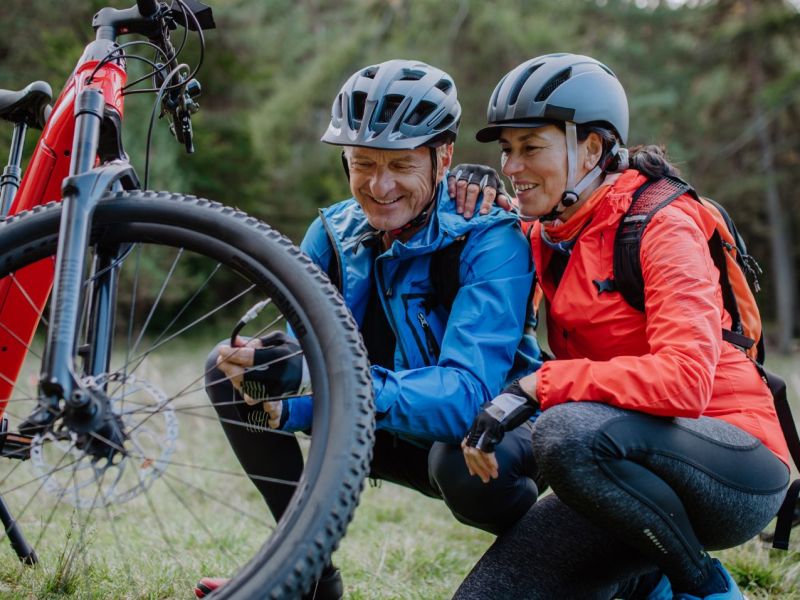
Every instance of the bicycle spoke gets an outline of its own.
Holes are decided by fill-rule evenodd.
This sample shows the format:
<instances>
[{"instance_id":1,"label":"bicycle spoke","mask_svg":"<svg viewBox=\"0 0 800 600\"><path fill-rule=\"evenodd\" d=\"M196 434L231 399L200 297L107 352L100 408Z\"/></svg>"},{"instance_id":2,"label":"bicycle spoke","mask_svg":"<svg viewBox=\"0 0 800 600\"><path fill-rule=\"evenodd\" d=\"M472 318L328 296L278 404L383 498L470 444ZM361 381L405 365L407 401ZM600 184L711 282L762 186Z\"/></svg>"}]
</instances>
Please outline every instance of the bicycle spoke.
<instances>
[{"instance_id":1,"label":"bicycle spoke","mask_svg":"<svg viewBox=\"0 0 800 600\"><path fill-rule=\"evenodd\" d=\"M46 479L54 473L74 465L80 461L74 461L62 467L59 465L69 453L65 453L54 468L48 473L26 483L11 489L3 492L6 496L12 492L22 488L41 479L43 480L38 488L31 495L24 507L15 516L16 521L19 522L25 514L35 498L36 498L43 488L46 482ZM68 452L75 447L73 443ZM7 535L4 531L2 535Z\"/></svg>"},{"instance_id":2,"label":"bicycle spoke","mask_svg":"<svg viewBox=\"0 0 800 600\"><path fill-rule=\"evenodd\" d=\"M18 282L14 273L9 273L8 276L12 281L36 314L40 314L40 321L47 327L49 327L49 323L43 312L30 297L29 295L22 285ZM52 257L52 262L55 263L55 257Z\"/></svg>"},{"instance_id":3,"label":"bicycle spoke","mask_svg":"<svg viewBox=\"0 0 800 600\"><path fill-rule=\"evenodd\" d=\"M218 504L227 508L239 515L243 515L258 523L267 527L273 531L276 526L260 517L256 516L243 511L241 507L235 506L211 494L206 490L187 481L170 472L166 471L163 476L179 482Z\"/></svg>"},{"instance_id":4,"label":"bicycle spoke","mask_svg":"<svg viewBox=\"0 0 800 600\"><path fill-rule=\"evenodd\" d=\"M29 480L22 484L17 485L7 490L3 490L2 494L6 495L23 488L31 484L51 476L54 473L70 467L82 459L77 459L63 466L57 466L48 473L41 475ZM39 490L33 494L36 495ZM75 445L73 444L71 448L68 451Z\"/></svg>"},{"instance_id":5,"label":"bicycle spoke","mask_svg":"<svg viewBox=\"0 0 800 600\"><path fill-rule=\"evenodd\" d=\"M175 548L168 535L166 529L150 496L149 490L142 480L141 475L138 469L133 469L139 481L139 486L150 509L152 515L157 524L163 540L171 554L173 559L177 560L181 567L185 567L181 560L180 556L176 553Z\"/></svg>"},{"instance_id":6,"label":"bicycle spoke","mask_svg":"<svg viewBox=\"0 0 800 600\"><path fill-rule=\"evenodd\" d=\"M33 545L34 549L39 546L58 508L60 503L67 491L68 487L65 485L53 505L49 513L44 525L40 531L38 536ZM77 465L81 459L75 463L71 477L74 485L77 469Z\"/></svg>"},{"instance_id":7,"label":"bicycle spoke","mask_svg":"<svg viewBox=\"0 0 800 600\"><path fill-rule=\"evenodd\" d=\"M123 366L123 372L126 376L131 375L135 372L149 354L162 344L158 344L174 324L198 296L203 291L207 288L212 278L222 265L218 263L200 287L182 307L169 323L155 339L150 349L135 359L139 362L129 371L128 368L132 361L130 358L130 341L133 319L133 310L129 319L129 337L126 352L125 362ZM137 266L137 273L135 281L138 281L138 263ZM201 318L206 318L214 313L210 313ZM174 338L174 336L164 341L167 342ZM191 327L198 323L194 322L189 326ZM177 332L177 336L182 332Z\"/></svg>"},{"instance_id":8,"label":"bicycle spoke","mask_svg":"<svg viewBox=\"0 0 800 600\"><path fill-rule=\"evenodd\" d=\"M8 478L12 476L16 470L20 468L23 463L22 461L18 461L0 481L0 491L3 485L8 479ZM3 494L7 493L4 489L2 492Z\"/></svg>"},{"instance_id":9,"label":"bicycle spoke","mask_svg":"<svg viewBox=\"0 0 800 600\"><path fill-rule=\"evenodd\" d=\"M212 409L216 406L228 406L243 405L248 403L243 399L212 403L209 400L202 404L189 405L185 406L174 403L171 404L171 410L177 413L194 410L203 409ZM303 394L287 394L279 396L273 396L263 399L259 399L259 402L266 401L276 401L300 398L310 395L305 393ZM122 413L128 415L149 412L144 408L141 410L133 410ZM129 403L144 407L150 406L142 403L136 403L129 401Z\"/></svg>"},{"instance_id":10,"label":"bicycle spoke","mask_svg":"<svg viewBox=\"0 0 800 600\"><path fill-rule=\"evenodd\" d=\"M258 475L253 474L249 474L243 471L229 471L216 468L177 462L171 460L169 461L158 461L162 464L205 472L225 475L242 479L250 479L283 485L290 487L297 487L299 482L284 479Z\"/></svg>"},{"instance_id":11,"label":"bicycle spoke","mask_svg":"<svg viewBox=\"0 0 800 600\"><path fill-rule=\"evenodd\" d=\"M127 576L131 589L135 589L135 582L130 567L130 558L125 548L125 544L121 543L119 534L116 527L115 520L112 515L108 504L103 502L103 506L106 516L108 522L112 532L112 537L118 552L122 559L122 564Z\"/></svg>"},{"instance_id":12,"label":"bicycle spoke","mask_svg":"<svg viewBox=\"0 0 800 600\"><path fill-rule=\"evenodd\" d=\"M159 342L180 317L189 307L198 296L202 292L206 290L211 280L221 267L221 263L217 263L212 271L200 286L189 299L184 304L170 322L155 339L154 343Z\"/></svg>"},{"instance_id":13,"label":"bicycle spoke","mask_svg":"<svg viewBox=\"0 0 800 600\"><path fill-rule=\"evenodd\" d=\"M31 348L31 347L6 325L0 321L0 327L8 333L22 346L30 353L40 360L42 360L42 356Z\"/></svg>"},{"instance_id":14,"label":"bicycle spoke","mask_svg":"<svg viewBox=\"0 0 800 600\"><path fill-rule=\"evenodd\" d=\"M216 416L200 414L186 411L181 414L213 422L217 421L222 423L226 423L241 427L249 428L256 431L286 436L294 436L294 433L270 428L258 425L245 423L244 422ZM146 423L156 413L152 413L127 432L130 435Z\"/></svg>"},{"instance_id":15,"label":"bicycle spoke","mask_svg":"<svg viewBox=\"0 0 800 600\"><path fill-rule=\"evenodd\" d=\"M150 311L131 350L131 353L135 353L144 335L166 289L168 284L171 280L178 263L179 262L184 250L183 248L179 248L176 256L169 270L155 299L152 304Z\"/></svg>"},{"instance_id":16,"label":"bicycle spoke","mask_svg":"<svg viewBox=\"0 0 800 600\"><path fill-rule=\"evenodd\" d=\"M137 244L135 267L133 282L133 289L131 295L131 305L128 318L127 337L127 342L125 350L125 360L123 372L127 379L128 372L127 367L129 363L131 349L131 345L133 333L133 327L135 312L141 260L141 244Z\"/></svg>"},{"instance_id":17,"label":"bicycle spoke","mask_svg":"<svg viewBox=\"0 0 800 600\"><path fill-rule=\"evenodd\" d=\"M180 391L170 397L167 402L172 402L176 398L182 397L188 394L186 390L199 381L205 377L215 367L211 367L211 368L189 383ZM280 358L272 362L278 362L297 355L302 353L302 350L301 350L289 356ZM145 422L153 416L151 415L144 419L141 423L134 428L134 431ZM255 335L259 335L267 329L263 328ZM267 364L261 365L262 369ZM223 381L230 378L229 377L222 380Z\"/></svg>"},{"instance_id":18,"label":"bicycle spoke","mask_svg":"<svg viewBox=\"0 0 800 600\"><path fill-rule=\"evenodd\" d=\"M199 518L185 500L172 486L166 479L162 481L166 487L179 502L194 520L206 533L211 541L215 543L216 539L214 535L203 520ZM229 550L223 546L216 544L217 547L221 548L224 554L235 564L237 560Z\"/></svg>"},{"instance_id":19,"label":"bicycle spoke","mask_svg":"<svg viewBox=\"0 0 800 600\"><path fill-rule=\"evenodd\" d=\"M79 527L79 542L78 547L81 551L77 554L86 560L85 545L85 532L92 514L97 506L97 501L100 495L107 470L104 470L100 477L100 481L96 483L97 490L85 518L84 525L85 526ZM79 499L76 497L76 503L80 506ZM78 519L80 520L80 510ZM77 496L77 487L76 489L76 494Z\"/></svg>"},{"instance_id":20,"label":"bicycle spoke","mask_svg":"<svg viewBox=\"0 0 800 600\"><path fill-rule=\"evenodd\" d=\"M196 383L203 379L215 369L216 365L203 372L201 375L190 382L182 389L171 396L171 400L185 396L205 389L205 384L200 388L189 389ZM257 337L266 332L280 320L283 316L275 319L260 329L253 337ZM276 360L270 363L266 363L258 366L261 368L295 356L303 351L299 352ZM212 385L226 381L230 381L232 376L225 377L211 382L207 385ZM234 355L243 347L234 348Z\"/></svg>"},{"instance_id":21,"label":"bicycle spoke","mask_svg":"<svg viewBox=\"0 0 800 600\"><path fill-rule=\"evenodd\" d=\"M137 356L129 361L132 362L145 358L154 351L178 336L188 331L195 326L208 318L251 291L256 287L253 283L250 287L240 292L236 295L206 314L200 317L188 325L153 346L148 350Z\"/></svg>"}]
</instances>

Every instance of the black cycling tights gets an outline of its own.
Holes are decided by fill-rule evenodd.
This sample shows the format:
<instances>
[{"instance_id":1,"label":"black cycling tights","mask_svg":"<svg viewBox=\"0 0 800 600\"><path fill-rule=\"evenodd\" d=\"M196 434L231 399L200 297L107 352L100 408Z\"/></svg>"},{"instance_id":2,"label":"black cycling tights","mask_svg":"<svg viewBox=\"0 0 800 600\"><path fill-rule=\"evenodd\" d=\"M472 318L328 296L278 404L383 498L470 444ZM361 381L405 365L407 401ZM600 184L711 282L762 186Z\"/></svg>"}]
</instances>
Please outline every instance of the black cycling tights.
<instances>
[{"instance_id":1,"label":"black cycling tights","mask_svg":"<svg viewBox=\"0 0 800 600\"><path fill-rule=\"evenodd\" d=\"M540 502L485 555L456 594L457 598L497 597L532 598L614 598L631 578L657 568L669 576L674 591L690 590L705 581L710 562L705 550L732 547L752 538L769 522L780 506L789 477L788 467L753 436L719 419L660 418L590 402L577 402L556 406L544 412L533 429L534 452L542 473L558 497ZM497 573L508 568L511 557L525 565L502 579L508 587L497 594Z\"/></svg>"},{"instance_id":2,"label":"black cycling tights","mask_svg":"<svg viewBox=\"0 0 800 600\"><path fill-rule=\"evenodd\" d=\"M460 522L497 534L505 530L525 513L536 500L539 490L535 481L538 475L530 442L530 423L509 434L498 447L497 454L502 476L488 484L483 484L480 479L469 475L459 446L439 442L423 446L406 441L384 431L377 431L370 477L390 481L416 490L428 496L442 499ZM263 431L265 414L261 406L249 407L242 403L240 395L215 366L218 352L215 347L206 364L206 390L220 418L223 429L239 461L267 503L274 517L278 520L290 502L295 487L268 480L298 481L302 473L303 459L298 442L294 436ZM258 425L261 429L242 427L241 422Z\"/></svg>"}]
</instances>

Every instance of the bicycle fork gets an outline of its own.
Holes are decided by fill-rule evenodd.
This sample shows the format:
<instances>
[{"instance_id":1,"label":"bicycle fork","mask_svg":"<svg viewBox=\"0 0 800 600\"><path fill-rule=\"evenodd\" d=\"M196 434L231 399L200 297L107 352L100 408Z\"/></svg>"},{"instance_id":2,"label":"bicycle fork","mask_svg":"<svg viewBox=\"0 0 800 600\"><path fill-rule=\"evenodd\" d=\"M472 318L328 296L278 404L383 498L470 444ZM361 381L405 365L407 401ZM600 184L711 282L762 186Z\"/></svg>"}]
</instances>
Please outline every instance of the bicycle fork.
<instances>
[{"instance_id":1,"label":"bicycle fork","mask_svg":"<svg viewBox=\"0 0 800 600\"><path fill-rule=\"evenodd\" d=\"M108 399L80 382L74 364L82 322L81 308L86 294L91 294L93 315L88 315L90 337L86 357L84 372L91 375L106 372L109 364L112 340L118 249L99 255L95 261L96 276L91 279L91 289L84 289L86 259L90 240L92 216L102 195L116 186L139 187L131 164L118 161L94 167L106 104L102 92L93 88L86 88L77 95L75 103L75 129L69 174L62 186L63 197L48 334L39 382L40 408L25 422L31 431L41 431L61 414L59 406L64 403L63 413L65 424L74 432L92 435L107 424L110 417ZM121 445L121 441L112 428L110 441Z\"/></svg>"}]
</instances>

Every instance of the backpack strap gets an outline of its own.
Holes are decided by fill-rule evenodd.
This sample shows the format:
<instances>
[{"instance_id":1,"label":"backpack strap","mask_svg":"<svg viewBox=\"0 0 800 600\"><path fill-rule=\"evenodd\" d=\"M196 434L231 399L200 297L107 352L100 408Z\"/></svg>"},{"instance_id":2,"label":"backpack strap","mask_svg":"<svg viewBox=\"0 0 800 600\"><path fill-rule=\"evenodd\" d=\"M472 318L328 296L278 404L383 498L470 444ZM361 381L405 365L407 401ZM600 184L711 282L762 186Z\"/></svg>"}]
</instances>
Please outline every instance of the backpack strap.
<instances>
[{"instance_id":1,"label":"backpack strap","mask_svg":"<svg viewBox=\"0 0 800 600\"><path fill-rule=\"evenodd\" d=\"M431 256L429 266L429 276L433 290L428 302L428 307L442 306L450 313L456 296L461 286L460 277L460 257L469 235L465 234L454 239L452 243L437 251Z\"/></svg>"},{"instance_id":2,"label":"backpack strap","mask_svg":"<svg viewBox=\"0 0 800 600\"><path fill-rule=\"evenodd\" d=\"M800 438L791 411L787 395L787 387L784 380L757 363L755 363L757 369L766 382L772 394L778 419L792 459L795 465L800 468ZM795 515L800 495L800 478L792 483L777 514L777 520L773 538L773 548L787 550L791 530L795 522Z\"/></svg>"},{"instance_id":3,"label":"backpack strap","mask_svg":"<svg viewBox=\"0 0 800 600\"><path fill-rule=\"evenodd\" d=\"M640 259L641 239L647 225L659 210L692 189L689 184L677 178L666 177L647 181L635 192L630 206L618 226L613 257L613 267L615 287L629 305L640 311L644 312L644 283Z\"/></svg>"},{"instance_id":4,"label":"backpack strap","mask_svg":"<svg viewBox=\"0 0 800 600\"><path fill-rule=\"evenodd\" d=\"M630 206L618 227L613 258L614 288L619 291L628 304L637 310L644 312L644 284L640 258L641 240L647 225L657 212L682 195L687 193L700 203L700 198L692 187L686 182L676 177L664 177L660 179L649 180L635 192ZM732 318L731 329L722 329L723 339L745 350L749 349L757 342L743 334L742 321L735 294L730 281L723 239L716 229L708 242L711 257L720 274L720 283L723 299L723 306ZM719 207L729 229L733 226L732 221L725 211ZM734 227L733 232L735 238L739 237ZM758 356L764 356L762 350Z\"/></svg>"}]
</instances>

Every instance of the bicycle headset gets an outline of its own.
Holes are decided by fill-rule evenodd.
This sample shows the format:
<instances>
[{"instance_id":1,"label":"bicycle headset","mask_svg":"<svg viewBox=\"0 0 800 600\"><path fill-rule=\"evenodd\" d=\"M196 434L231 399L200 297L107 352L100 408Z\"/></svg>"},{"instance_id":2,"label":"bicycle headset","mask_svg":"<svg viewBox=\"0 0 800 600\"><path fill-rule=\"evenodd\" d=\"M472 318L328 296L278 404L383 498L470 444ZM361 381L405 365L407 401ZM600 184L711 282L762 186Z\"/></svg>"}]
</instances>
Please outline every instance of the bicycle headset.
<instances>
[{"instance_id":1,"label":"bicycle headset","mask_svg":"<svg viewBox=\"0 0 800 600\"><path fill-rule=\"evenodd\" d=\"M392 235L416 227L425 222L436 197L437 189L436 177L438 166L436 147L455 142L461 117L461 110L454 81L446 72L419 61L397 59L366 67L353 74L344 84L333 102L330 123L320 141L339 146L358 146L386 150L410 150L427 146L430 150L432 169L432 197L419 214L406 224L392 231ZM348 180L350 175L344 151L342 161Z\"/></svg>"},{"instance_id":2,"label":"bicycle headset","mask_svg":"<svg viewBox=\"0 0 800 600\"><path fill-rule=\"evenodd\" d=\"M567 208L575 204L582 193L607 172L624 170L627 166L627 150L620 147L626 143L628 134L629 116L626 94L615 74L605 65L590 57L566 53L542 55L522 63L503 77L494 89L487 108L487 126L477 132L476 139L483 143L499 140L503 128L534 128L554 124L564 127L567 147L568 171L566 188L558 204L547 214L538 218L542 221L554 220ZM579 125L598 132L604 139L602 156L597 165L579 181L576 181L578 134Z\"/></svg>"}]
</instances>

